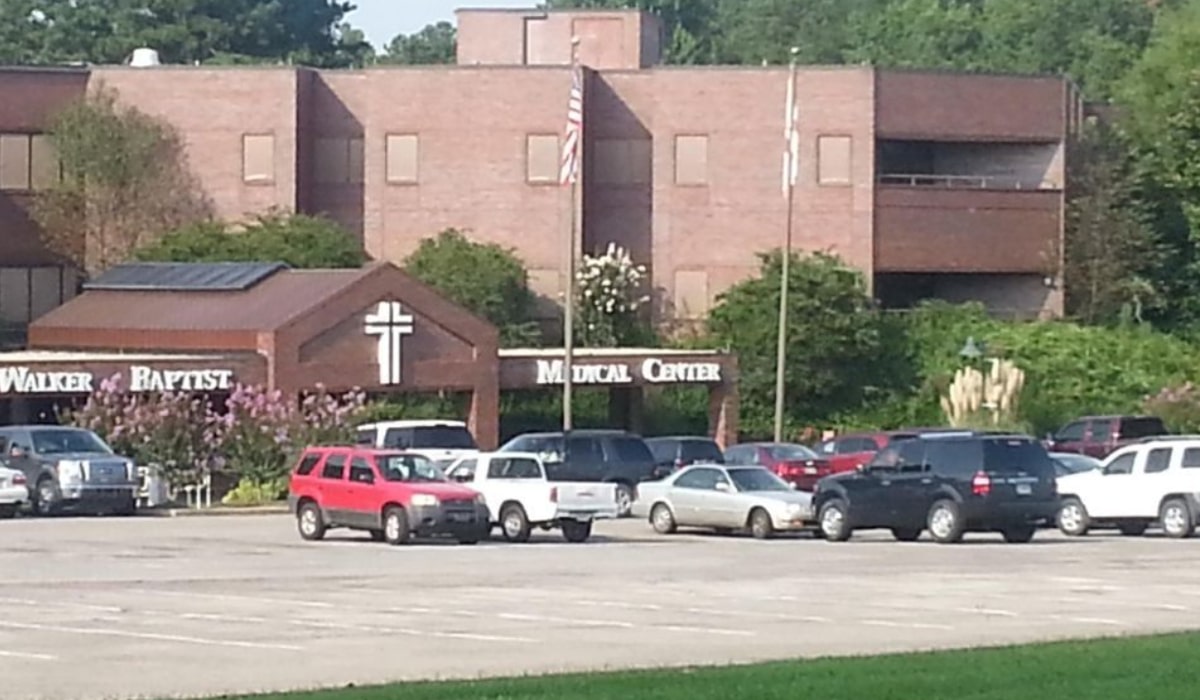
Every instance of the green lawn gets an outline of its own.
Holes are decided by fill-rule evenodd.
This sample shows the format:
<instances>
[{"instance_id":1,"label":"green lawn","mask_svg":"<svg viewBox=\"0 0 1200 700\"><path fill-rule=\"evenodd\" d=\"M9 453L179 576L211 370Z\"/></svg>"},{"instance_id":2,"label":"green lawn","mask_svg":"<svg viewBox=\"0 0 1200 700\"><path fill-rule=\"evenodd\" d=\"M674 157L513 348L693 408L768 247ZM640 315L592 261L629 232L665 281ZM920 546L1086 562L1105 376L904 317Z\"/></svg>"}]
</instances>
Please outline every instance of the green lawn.
<instances>
[{"instance_id":1,"label":"green lawn","mask_svg":"<svg viewBox=\"0 0 1200 700\"><path fill-rule=\"evenodd\" d=\"M718 668L589 674L466 682L422 683L261 696L259 700L727 700L738 697L756 700L995 700L1198 700L1200 694L1200 633L852 659L828 659Z\"/></svg>"}]
</instances>

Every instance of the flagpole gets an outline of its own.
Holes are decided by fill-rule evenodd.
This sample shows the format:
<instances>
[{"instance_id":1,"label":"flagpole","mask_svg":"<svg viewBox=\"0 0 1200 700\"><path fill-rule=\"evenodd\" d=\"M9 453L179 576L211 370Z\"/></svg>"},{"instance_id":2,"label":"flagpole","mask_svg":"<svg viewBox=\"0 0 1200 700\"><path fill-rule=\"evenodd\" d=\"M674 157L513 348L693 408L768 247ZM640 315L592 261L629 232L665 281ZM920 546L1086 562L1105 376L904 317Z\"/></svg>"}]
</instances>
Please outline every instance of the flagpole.
<instances>
[{"instance_id":1,"label":"flagpole","mask_svg":"<svg viewBox=\"0 0 1200 700\"><path fill-rule=\"evenodd\" d=\"M784 429L785 385L786 370L790 261L792 250L795 186L797 168L796 99L796 77L798 48L792 47L791 52L785 121L786 148L784 158L784 182L786 194L786 216L784 245L782 251L782 260L778 322L775 394L774 437L775 442L782 442Z\"/></svg>"},{"instance_id":2,"label":"flagpole","mask_svg":"<svg viewBox=\"0 0 1200 700\"><path fill-rule=\"evenodd\" d=\"M573 384L576 251L576 240L578 225L578 174L570 181L570 226L567 238L564 322L563 327L564 337L563 341L564 351L563 370L564 376L562 400L562 427L564 434L573 429ZM571 60L573 75L579 68L578 50L580 42L580 37L573 37L571 41ZM582 137L576 147L576 169L582 150ZM564 448L567 441L564 438Z\"/></svg>"}]
</instances>

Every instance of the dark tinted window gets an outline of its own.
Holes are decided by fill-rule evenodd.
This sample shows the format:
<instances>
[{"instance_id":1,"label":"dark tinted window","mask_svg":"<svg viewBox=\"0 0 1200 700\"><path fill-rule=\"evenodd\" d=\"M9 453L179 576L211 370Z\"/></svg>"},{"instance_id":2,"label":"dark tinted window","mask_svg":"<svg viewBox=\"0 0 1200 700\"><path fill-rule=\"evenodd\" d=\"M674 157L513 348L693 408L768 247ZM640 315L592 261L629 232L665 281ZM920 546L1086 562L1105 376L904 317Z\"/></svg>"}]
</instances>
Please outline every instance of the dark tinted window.
<instances>
[{"instance_id":1,"label":"dark tinted window","mask_svg":"<svg viewBox=\"0 0 1200 700\"><path fill-rule=\"evenodd\" d=\"M573 437L568 440L568 453L571 464L575 466L600 465L604 464L604 453L598 439L587 437Z\"/></svg>"},{"instance_id":2,"label":"dark tinted window","mask_svg":"<svg viewBox=\"0 0 1200 700\"><path fill-rule=\"evenodd\" d=\"M373 428L369 428L365 429L360 429L356 431L356 441L359 446L373 446L375 441L377 431Z\"/></svg>"},{"instance_id":3,"label":"dark tinted window","mask_svg":"<svg viewBox=\"0 0 1200 700\"><path fill-rule=\"evenodd\" d=\"M680 476L674 483L675 486L683 488L706 490L713 490L718 482L724 479L723 475L718 471L714 469L709 469L699 468L688 472Z\"/></svg>"},{"instance_id":4,"label":"dark tinted window","mask_svg":"<svg viewBox=\"0 0 1200 700\"><path fill-rule=\"evenodd\" d=\"M1135 461L1135 452L1126 452L1111 460L1105 467L1103 473L1106 475L1120 475L1131 474Z\"/></svg>"},{"instance_id":5,"label":"dark tinted window","mask_svg":"<svg viewBox=\"0 0 1200 700\"><path fill-rule=\"evenodd\" d=\"M869 471L895 471L898 467L900 463L900 446L894 445L886 448L878 452L872 459L868 466Z\"/></svg>"},{"instance_id":6,"label":"dark tinted window","mask_svg":"<svg viewBox=\"0 0 1200 700\"><path fill-rule=\"evenodd\" d=\"M1067 424L1055 434L1055 439L1059 441L1082 441L1085 437L1087 425L1086 422L1081 421Z\"/></svg>"},{"instance_id":7,"label":"dark tinted window","mask_svg":"<svg viewBox=\"0 0 1200 700\"><path fill-rule=\"evenodd\" d=\"M542 475L537 462L531 459L518 457L516 458L493 458L489 464L488 471L488 479L539 479Z\"/></svg>"},{"instance_id":8,"label":"dark tinted window","mask_svg":"<svg viewBox=\"0 0 1200 700\"><path fill-rule=\"evenodd\" d=\"M1121 439L1136 439L1167 434L1166 427L1160 419L1148 417L1142 418L1126 419L1122 420L1119 429Z\"/></svg>"},{"instance_id":9,"label":"dark tinted window","mask_svg":"<svg viewBox=\"0 0 1200 700\"><path fill-rule=\"evenodd\" d=\"M1189 448L1184 450L1182 461L1182 468L1200 468L1200 448Z\"/></svg>"},{"instance_id":10,"label":"dark tinted window","mask_svg":"<svg viewBox=\"0 0 1200 700\"><path fill-rule=\"evenodd\" d=\"M617 460L624 463L641 464L652 464L654 460L653 456L643 440L629 437L620 437L612 439L612 446Z\"/></svg>"},{"instance_id":11,"label":"dark tinted window","mask_svg":"<svg viewBox=\"0 0 1200 700\"><path fill-rule=\"evenodd\" d=\"M679 444L674 441L664 440L648 440L646 443L653 455L656 462L662 464L673 462L677 457Z\"/></svg>"},{"instance_id":12,"label":"dark tinted window","mask_svg":"<svg viewBox=\"0 0 1200 700\"><path fill-rule=\"evenodd\" d=\"M980 440L974 439L940 439L926 441L929 453L928 460L931 465L931 469L937 473L960 478L969 478L983 467L983 447Z\"/></svg>"},{"instance_id":13,"label":"dark tinted window","mask_svg":"<svg viewBox=\"0 0 1200 700\"><path fill-rule=\"evenodd\" d=\"M902 443L898 446L899 450L896 462L896 468L901 471L923 471L926 463L926 446L923 441L918 441L917 440Z\"/></svg>"},{"instance_id":14,"label":"dark tinted window","mask_svg":"<svg viewBox=\"0 0 1200 700\"><path fill-rule=\"evenodd\" d=\"M1006 473L1023 472L1040 476L1055 476L1054 463L1040 443L1024 439L991 439L983 441L983 462L985 471L996 473Z\"/></svg>"},{"instance_id":15,"label":"dark tinted window","mask_svg":"<svg viewBox=\"0 0 1200 700\"><path fill-rule=\"evenodd\" d=\"M725 455L725 463L732 465L748 465L755 464L757 460L756 458L757 448L747 447L735 447L728 450Z\"/></svg>"},{"instance_id":16,"label":"dark tinted window","mask_svg":"<svg viewBox=\"0 0 1200 700\"><path fill-rule=\"evenodd\" d=\"M689 463L703 462L712 463L724 463L724 457L715 442L706 440L688 440L681 443L681 459Z\"/></svg>"},{"instance_id":17,"label":"dark tinted window","mask_svg":"<svg viewBox=\"0 0 1200 700\"><path fill-rule=\"evenodd\" d=\"M561 462L564 448L562 436L527 435L515 438L501 448L501 452L525 452L539 454L550 461Z\"/></svg>"},{"instance_id":18,"label":"dark tinted window","mask_svg":"<svg viewBox=\"0 0 1200 700\"><path fill-rule=\"evenodd\" d=\"M296 468L296 473L299 475L306 476L310 474L320 460L320 455L314 454L308 454L303 457Z\"/></svg>"},{"instance_id":19,"label":"dark tinted window","mask_svg":"<svg viewBox=\"0 0 1200 700\"><path fill-rule=\"evenodd\" d=\"M837 454L854 454L864 452L872 452L877 451L878 447L874 440L867 438L846 438L839 441L837 445Z\"/></svg>"},{"instance_id":20,"label":"dark tinted window","mask_svg":"<svg viewBox=\"0 0 1200 700\"><path fill-rule=\"evenodd\" d=\"M446 426L425 426L409 428L394 428L387 431L384 441L384 447L398 449L476 449L476 443L468 430L461 426L444 425Z\"/></svg>"},{"instance_id":21,"label":"dark tinted window","mask_svg":"<svg viewBox=\"0 0 1200 700\"><path fill-rule=\"evenodd\" d=\"M365 459L358 457L352 459L350 467L350 480L357 483L370 484L374 483L374 472Z\"/></svg>"},{"instance_id":22,"label":"dark tinted window","mask_svg":"<svg viewBox=\"0 0 1200 700\"><path fill-rule=\"evenodd\" d=\"M819 456L810 449L802 445L794 444L784 444L782 445L773 445L767 448L772 458L783 461L803 461L819 459Z\"/></svg>"},{"instance_id":23,"label":"dark tinted window","mask_svg":"<svg viewBox=\"0 0 1200 700\"><path fill-rule=\"evenodd\" d=\"M66 428L62 429L49 429L32 431L32 439L34 452L44 455L76 453L91 453L112 454L112 450L94 434L86 430Z\"/></svg>"},{"instance_id":24,"label":"dark tinted window","mask_svg":"<svg viewBox=\"0 0 1200 700\"><path fill-rule=\"evenodd\" d=\"M1171 448L1158 448L1152 450L1148 453L1144 472L1148 474L1163 472L1168 469L1172 452Z\"/></svg>"},{"instance_id":25,"label":"dark tinted window","mask_svg":"<svg viewBox=\"0 0 1200 700\"><path fill-rule=\"evenodd\" d=\"M888 437L887 442L888 446L916 438L918 436L914 434L896 434Z\"/></svg>"},{"instance_id":26,"label":"dark tinted window","mask_svg":"<svg viewBox=\"0 0 1200 700\"><path fill-rule=\"evenodd\" d=\"M1110 440L1114 429L1114 421L1110 420L1098 420L1091 423L1091 440L1102 442Z\"/></svg>"},{"instance_id":27,"label":"dark tinted window","mask_svg":"<svg viewBox=\"0 0 1200 700\"><path fill-rule=\"evenodd\" d=\"M342 454L335 454L329 456L326 460L321 474L322 478L339 480L343 478L345 463L346 465L346 455Z\"/></svg>"}]
</instances>

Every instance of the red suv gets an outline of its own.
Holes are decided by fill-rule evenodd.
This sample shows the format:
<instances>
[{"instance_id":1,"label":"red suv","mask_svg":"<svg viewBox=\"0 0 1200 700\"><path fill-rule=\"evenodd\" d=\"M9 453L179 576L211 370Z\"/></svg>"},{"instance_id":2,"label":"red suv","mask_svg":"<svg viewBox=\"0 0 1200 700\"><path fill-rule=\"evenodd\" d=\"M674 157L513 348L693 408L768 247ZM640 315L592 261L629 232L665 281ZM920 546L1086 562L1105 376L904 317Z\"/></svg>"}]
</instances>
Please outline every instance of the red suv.
<instances>
[{"instance_id":1,"label":"red suv","mask_svg":"<svg viewBox=\"0 0 1200 700\"><path fill-rule=\"evenodd\" d=\"M448 481L431 460L419 455L392 450L355 447L308 447L301 456L290 478L289 505L296 517L300 536L307 540L321 540L329 528L339 527L368 531L374 540L397 545L404 544L414 535L453 535L461 544L474 544L487 537L491 529L488 508L482 495L467 487Z\"/></svg>"},{"instance_id":2,"label":"red suv","mask_svg":"<svg viewBox=\"0 0 1200 700\"><path fill-rule=\"evenodd\" d=\"M729 465L762 465L784 480L795 485L798 490L812 491L817 481L833 473L830 463L805 446L797 444L779 443L743 443L729 448L725 453L725 463Z\"/></svg>"}]
</instances>

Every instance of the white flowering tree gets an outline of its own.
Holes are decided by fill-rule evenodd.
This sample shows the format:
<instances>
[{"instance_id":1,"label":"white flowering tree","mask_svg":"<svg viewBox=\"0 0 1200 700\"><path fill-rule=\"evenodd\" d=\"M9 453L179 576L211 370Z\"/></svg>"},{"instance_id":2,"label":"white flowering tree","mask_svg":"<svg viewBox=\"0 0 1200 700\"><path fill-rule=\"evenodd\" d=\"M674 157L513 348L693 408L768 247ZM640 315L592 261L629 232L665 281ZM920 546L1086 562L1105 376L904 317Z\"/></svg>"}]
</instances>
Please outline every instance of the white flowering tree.
<instances>
[{"instance_id":1,"label":"white flowering tree","mask_svg":"<svg viewBox=\"0 0 1200 700\"><path fill-rule=\"evenodd\" d=\"M650 298L644 291L646 280L645 266L635 264L627 250L611 242L603 255L584 255L576 275L578 321L576 335L579 342L590 347L611 347L642 341L646 328L640 312Z\"/></svg>"}]
</instances>

